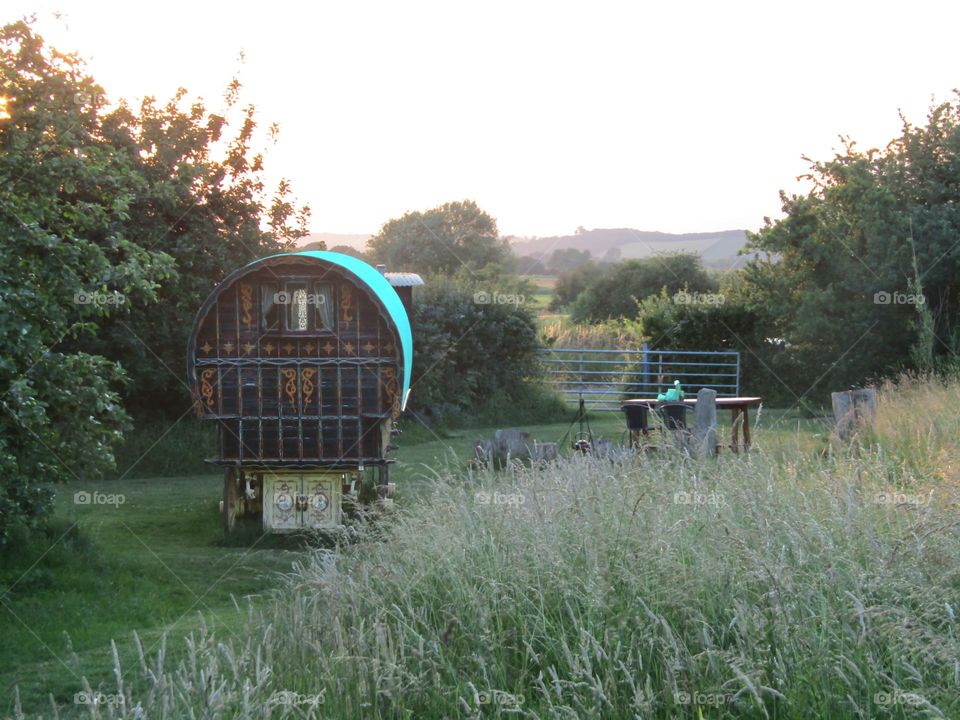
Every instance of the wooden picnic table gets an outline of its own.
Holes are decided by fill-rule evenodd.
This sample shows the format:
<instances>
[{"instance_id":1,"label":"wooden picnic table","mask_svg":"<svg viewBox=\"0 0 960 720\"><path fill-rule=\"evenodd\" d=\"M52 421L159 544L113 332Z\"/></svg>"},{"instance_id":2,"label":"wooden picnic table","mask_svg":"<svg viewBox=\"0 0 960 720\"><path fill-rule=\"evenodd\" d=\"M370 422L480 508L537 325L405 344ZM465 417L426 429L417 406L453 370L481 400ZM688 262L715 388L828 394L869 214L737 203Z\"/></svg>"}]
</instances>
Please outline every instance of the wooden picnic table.
<instances>
[{"instance_id":1,"label":"wooden picnic table","mask_svg":"<svg viewBox=\"0 0 960 720\"><path fill-rule=\"evenodd\" d=\"M759 406L763 399L759 397L717 397L715 401L717 408L729 408L731 412L731 448L734 452L738 452L740 447L739 432L741 424L743 429L743 450L749 450L751 441L750 436L749 417L748 408ZM621 401L621 409L625 411L628 406L645 406L648 410L652 410L665 401L660 401L655 398L638 398ZM680 401L676 401L692 407L696 406L696 397L691 397ZM644 436L648 435L648 430L643 430Z\"/></svg>"}]
</instances>

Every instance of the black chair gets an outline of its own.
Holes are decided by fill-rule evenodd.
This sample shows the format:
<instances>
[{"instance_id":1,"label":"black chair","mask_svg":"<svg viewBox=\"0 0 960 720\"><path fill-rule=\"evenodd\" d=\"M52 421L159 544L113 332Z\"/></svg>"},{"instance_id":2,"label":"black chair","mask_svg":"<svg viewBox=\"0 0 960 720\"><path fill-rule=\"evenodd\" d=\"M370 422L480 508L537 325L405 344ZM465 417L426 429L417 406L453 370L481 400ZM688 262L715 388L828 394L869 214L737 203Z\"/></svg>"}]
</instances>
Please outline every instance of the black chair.
<instances>
[{"instance_id":1,"label":"black chair","mask_svg":"<svg viewBox=\"0 0 960 720\"><path fill-rule=\"evenodd\" d=\"M686 413L692 408L681 402L660 402L655 407L655 411L658 415L667 429L672 430L686 430Z\"/></svg>"},{"instance_id":2,"label":"black chair","mask_svg":"<svg viewBox=\"0 0 960 720\"><path fill-rule=\"evenodd\" d=\"M646 434L649 429L648 406L639 404L623 404L621 407L626 416L626 422L628 430L635 431L640 431Z\"/></svg>"}]
</instances>

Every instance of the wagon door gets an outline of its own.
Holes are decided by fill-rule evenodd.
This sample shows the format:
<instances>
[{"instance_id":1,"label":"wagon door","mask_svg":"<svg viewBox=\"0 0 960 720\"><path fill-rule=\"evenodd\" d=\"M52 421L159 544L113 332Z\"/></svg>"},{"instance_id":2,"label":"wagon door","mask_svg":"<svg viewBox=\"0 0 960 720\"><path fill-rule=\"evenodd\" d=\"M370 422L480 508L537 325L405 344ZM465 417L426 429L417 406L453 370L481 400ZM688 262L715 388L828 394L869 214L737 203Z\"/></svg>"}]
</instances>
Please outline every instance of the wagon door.
<instances>
[{"instance_id":1,"label":"wagon door","mask_svg":"<svg viewBox=\"0 0 960 720\"><path fill-rule=\"evenodd\" d=\"M279 532L290 532L307 529L319 529L335 527L340 523L340 499L343 476L340 472L316 472L312 473L269 473L264 476L264 500L263 515L264 529Z\"/></svg>"},{"instance_id":2,"label":"wagon door","mask_svg":"<svg viewBox=\"0 0 960 720\"><path fill-rule=\"evenodd\" d=\"M303 527L307 529L317 529L333 527L339 525L340 505L339 501L342 482L342 473L326 473L322 474L303 474L303 487L305 499L303 511Z\"/></svg>"},{"instance_id":3,"label":"wagon door","mask_svg":"<svg viewBox=\"0 0 960 720\"><path fill-rule=\"evenodd\" d=\"M301 528L301 479L299 475L291 474L276 475L268 472L264 477L263 512L264 528L279 531L295 531Z\"/></svg>"}]
</instances>

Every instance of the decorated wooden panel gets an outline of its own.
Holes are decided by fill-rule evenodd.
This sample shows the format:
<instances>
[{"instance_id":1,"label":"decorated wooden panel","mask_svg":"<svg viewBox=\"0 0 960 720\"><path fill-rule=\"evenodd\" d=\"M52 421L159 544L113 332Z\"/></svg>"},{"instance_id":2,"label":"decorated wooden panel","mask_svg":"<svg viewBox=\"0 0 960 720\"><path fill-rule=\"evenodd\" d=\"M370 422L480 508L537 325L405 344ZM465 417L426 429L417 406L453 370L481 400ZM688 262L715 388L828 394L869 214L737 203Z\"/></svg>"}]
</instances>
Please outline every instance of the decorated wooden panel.
<instances>
[{"instance_id":1,"label":"decorated wooden panel","mask_svg":"<svg viewBox=\"0 0 960 720\"><path fill-rule=\"evenodd\" d=\"M216 291L214 300L195 324L188 363L198 413L219 423L219 462L244 465L318 467L382 462L389 436L381 426L400 412L398 373L402 361L397 337L379 302L336 266L295 260L292 255L290 261L273 263L252 271Z\"/></svg>"}]
</instances>

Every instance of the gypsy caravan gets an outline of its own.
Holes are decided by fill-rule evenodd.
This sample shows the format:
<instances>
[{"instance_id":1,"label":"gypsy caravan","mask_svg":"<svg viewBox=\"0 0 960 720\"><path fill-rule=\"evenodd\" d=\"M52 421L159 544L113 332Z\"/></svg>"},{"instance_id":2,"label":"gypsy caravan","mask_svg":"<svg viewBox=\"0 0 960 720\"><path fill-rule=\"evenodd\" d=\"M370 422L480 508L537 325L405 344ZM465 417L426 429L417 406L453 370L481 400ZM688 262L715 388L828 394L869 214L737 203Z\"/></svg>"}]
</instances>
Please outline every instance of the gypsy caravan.
<instances>
[{"instance_id":1,"label":"gypsy caravan","mask_svg":"<svg viewBox=\"0 0 960 720\"><path fill-rule=\"evenodd\" d=\"M393 493L389 477L391 441L395 424L409 397L413 347L407 307L385 273L349 255L319 251L280 254L254 261L225 278L206 299L195 320L188 345L187 366L188 380L199 416L218 423L217 455L209 461L224 468L223 511L225 530L230 533L239 518L260 518L265 531L284 532L338 527L346 498L355 498L364 482L375 482L382 497ZM409 273L402 274L403 293L423 281Z\"/></svg>"}]
</instances>

